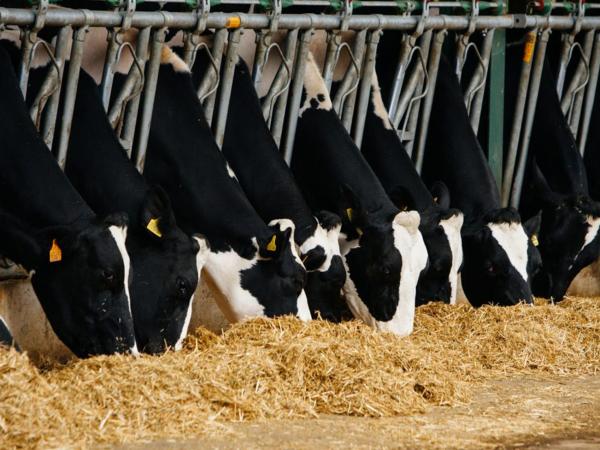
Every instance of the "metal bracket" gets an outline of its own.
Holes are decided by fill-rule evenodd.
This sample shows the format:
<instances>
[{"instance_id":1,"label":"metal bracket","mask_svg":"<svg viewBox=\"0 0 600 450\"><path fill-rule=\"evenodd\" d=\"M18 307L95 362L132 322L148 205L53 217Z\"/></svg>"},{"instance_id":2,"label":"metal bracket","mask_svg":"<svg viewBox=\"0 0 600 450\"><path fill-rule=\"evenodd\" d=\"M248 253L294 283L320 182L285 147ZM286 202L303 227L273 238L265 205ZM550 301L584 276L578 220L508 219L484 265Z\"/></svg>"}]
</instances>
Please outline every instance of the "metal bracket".
<instances>
[{"instance_id":1,"label":"metal bracket","mask_svg":"<svg viewBox=\"0 0 600 450\"><path fill-rule=\"evenodd\" d=\"M270 24L269 28L270 32L275 32L278 28L279 19L282 13L282 0L272 0L272 8L269 14Z\"/></svg>"},{"instance_id":2,"label":"metal bracket","mask_svg":"<svg viewBox=\"0 0 600 450\"><path fill-rule=\"evenodd\" d=\"M341 18L340 31L348 31L348 21L352 15L353 11L353 5L352 0L343 0L342 6L340 14Z\"/></svg>"}]
</instances>

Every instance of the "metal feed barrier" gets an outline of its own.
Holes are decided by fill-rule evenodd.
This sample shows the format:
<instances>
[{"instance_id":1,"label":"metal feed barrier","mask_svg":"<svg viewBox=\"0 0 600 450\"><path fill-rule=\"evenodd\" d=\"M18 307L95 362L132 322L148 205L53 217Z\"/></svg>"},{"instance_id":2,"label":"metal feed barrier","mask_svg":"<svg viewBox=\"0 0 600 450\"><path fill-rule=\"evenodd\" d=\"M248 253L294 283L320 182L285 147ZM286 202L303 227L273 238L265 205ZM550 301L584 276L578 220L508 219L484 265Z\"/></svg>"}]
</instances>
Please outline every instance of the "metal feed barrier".
<instances>
[{"instance_id":1,"label":"metal feed barrier","mask_svg":"<svg viewBox=\"0 0 600 450\"><path fill-rule=\"evenodd\" d=\"M464 97L474 131L479 131L486 84L488 89L488 141L482 143L501 190L503 204L518 206L545 52L551 30L562 33L562 48L556 88L581 152L585 146L600 68L600 18L592 15L600 3L542 2L527 4L526 14L507 14L508 6L501 1L452 1L364 0L359 4L350 0L221 0L213 4L210 0L107 0L104 10L53 8L53 0L24 1L21 8L0 7L0 29L19 28L23 60L18 75L25 96L30 66L36 51L47 51L52 63L46 81L34 101L30 112L47 145L58 149L56 156L61 168L65 165L79 72L88 28L101 27L108 29L108 49L105 57L101 86L103 103L113 127L139 170L143 171L162 46L168 30L184 32L184 60L191 65L198 51L208 51L211 66L197 90L218 145L222 145L235 65L242 32L251 28L256 34L256 48L252 76L256 87L263 81L263 67L274 58L279 62L277 73L263 100L263 115L288 164L291 159L307 55L315 30L326 30L327 40L323 76L329 89L342 52L347 53L350 63L332 99L335 110L357 144L361 143L377 49L381 34L387 30L403 30L395 72L394 85L387 103L390 117L419 171L422 165L435 84L442 47L450 30L455 33L456 72L465 87ZM513 124L503 124L505 30L511 28L527 30ZM131 53L134 62L121 91L111 97L115 67L124 50ZM38 35L45 28L59 28L51 43L44 42ZM123 39L124 33L133 28L139 30L135 47ZM468 80L462 75L466 62L472 57L476 67ZM55 129L62 89L65 93L60 130ZM206 30L215 33L211 49L200 40ZM214 12L215 5L239 11L259 9L263 12ZM511 126L509 142L503 143L503 126ZM274 33L286 33L282 45L273 40ZM288 13L291 6L314 12ZM350 43L343 40L343 32L353 31ZM138 11L139 5L156 7L154 11ZM64 74L64 61L70 59L69 70ZM319 13L325 8L333 11L327 15Z\"/></svg>"}]
</instances>

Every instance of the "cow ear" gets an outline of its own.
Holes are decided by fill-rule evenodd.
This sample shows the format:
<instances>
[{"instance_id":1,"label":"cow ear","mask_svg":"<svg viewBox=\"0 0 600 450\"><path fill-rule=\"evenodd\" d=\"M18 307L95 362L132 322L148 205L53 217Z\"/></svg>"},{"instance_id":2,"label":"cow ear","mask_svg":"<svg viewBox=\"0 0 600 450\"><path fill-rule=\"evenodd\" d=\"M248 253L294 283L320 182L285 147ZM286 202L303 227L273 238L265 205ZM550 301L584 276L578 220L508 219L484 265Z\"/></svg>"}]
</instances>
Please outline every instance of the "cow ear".
<instances>
[{"instance_id":1,"label":"cow ear","mask_svg":"<svg viewBox=\"0 0 600 450\"><path fill-rule=\"evenodd\" d=\"M391 200L396 206L396 207L402 211L415 210L416 208L416 203L413 196L407 188L403 186L396 186L388 195Z\"/></svg>"},{"instance_id":2,"label":"cow ear","mask_svg":"<svg viewBox=\"0 0 600 450\"><path fill-rule=\"evenodd\" d=\"M542 211L539 211L536 215L527 220L523 225L526 233L532 242L534 246L539 246L538 240L538 236L541 224L542 215Z\"/></svg>"},{"instance_id":3,"label":"cow ear","mask_svg":"<svg viewBox=\"0 0 600 450\"><path fill-rule=\"evenodd\" d=\"M35 234L25 225L12 215L2 212L0 216L0 254L23 266L28 270L32 270L44 263L43 241L39 240Z\"/></svg>"},{"instance_id":4,"label":"cow ear","mask_svg":"<svg viewBox=\"0 0 600 450\"><path fill-rule=\"evenodd\" d=\"M435 203L439 205L442 209L450 209L450 193L448 188L445 183L441 181L437 181L431 186L430 191L433 197Z\"/></svg>"},{"instance_id":5,"label":"cow ear","mask_svg":"<svg viewBox=\"0 0 600 450\"><path fill-rule=\"evenodd\" d=\"M277 227L270 227L271 229L275 228L275 231L268 241L262 245L259 250L260 255L267 258L277 259L283 254L284 250L290 245L290 241L292 234L292 228L288 228L281 230Z\"/></svg>"},{"instance_id":6,"label":"cow ear","mask_svg":"<svg viewBox=\"0 0 600 450\"><path fill-rule=\"evenodd\" d=\"M341 219L338 215L326 210L315 212L315 216L321 227L328 231L332 230L337 227L341 226Z\"/></svg>"},{"instance_id":7,"label":"cow ear","mask_svg":"<svg viewBox=\"0 0 600 450\"><path fill-rule=\"evenodd\" d=\"M347 222L354 228L358 230L366 225L366 213L363 208L362 203L351 187L347 184L341 185L340 192L341 206L340 217L342 217L342 222Z\"/></svg>"},{"instance_id":8,"label":"cow ear","mask_svg":"<svg viewBox=\"0 0 600 450\"><path fill-rule=\"evenodd\" d=\"M140 211L140 222L147 232L151 236L159 239L167 235L176 225L175 217L171 205L170 199L164 190L159 186L153 186L147 193Z\"/></svg>"}]
</instances>

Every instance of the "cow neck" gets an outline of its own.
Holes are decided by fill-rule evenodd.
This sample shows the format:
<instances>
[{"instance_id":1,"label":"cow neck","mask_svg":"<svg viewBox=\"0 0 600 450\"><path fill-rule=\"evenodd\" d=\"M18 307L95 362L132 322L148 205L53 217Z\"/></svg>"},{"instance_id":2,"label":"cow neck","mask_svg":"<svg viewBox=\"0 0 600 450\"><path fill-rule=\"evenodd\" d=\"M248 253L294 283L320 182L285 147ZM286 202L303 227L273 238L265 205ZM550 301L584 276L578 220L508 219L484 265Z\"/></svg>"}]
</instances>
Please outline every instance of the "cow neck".
<instances>
[{"instance_id":1,"label":"cow neck","mask_svg":"<svg viewBox=\"0 0 600 450\"><path fill-rule=\"evenodd\" d=\"M146 159L145 176L151 182L160 184L170 194L178 224L188 233L201 232L207 237L213 249L217 248L224 242L236 242L246 243L253 237L266 241L272 233L258 215L249 202L236 179L228 174L226 160L216 144L193 86L189 72L176 71L170 64L162 64L160 68Z\"/></svg>"},{"instance_id":2,"label":"cow neck","mask_svg":"<svg viewBox=\"0 0 600 450\"><path fill-rule=\"evenodd\" d=\"M473 222L489 212L500 208L499 191L478 140L470 124L459 83L448 60L443 55L440 62L428 134L423 170L423 176L426 182L442 181L448 186L451 196L451 206L461 209L464 213L466 222Z\"/></svg>"},{"instance_id":3,"label":"cow neck","mask_svg":"<svg viewBox=\"0 0 600 450\"><path fill-rule=\"evenodd\" d=\"M83 227L94 219L95 215L67 179L39 135L29 116L10 58L5 50L0 46L0 101L0 134L2 141L0 148L0 200L4 209L11 212L27 222L33 227L40 228L66 225L77 228Z\"/></svg>"},{"instance_id":4,"label":"cow neck","mask_svg":"<svg viewBox=\"0 0 600 450\"><path fill-rule=\"evenodd\" d=\"M105 215L116 212L128 213L130 225L144 226L138 223L140 215L139 211L148 191L147 183L131 162L118 140L105 114L97 86L92 78L82 70L80 74L66 167L66 172L70 180L97 214Z\"/></svg>"},{"instance_id":5,"label":"cow neck","mask_svg":"<svg viewBox=\"0 0 600 450\"><path fill-rule=\"evenodd\" d=\"M292 163L292 168L307 199L313 209L326 209L343 213L338 207L343 185L350 187L361 203L361 207L377 222L387 222L397 214L398 210L389 199L377 177L352 140L334 111L322 109L307 108L299 119Z\"/></svg>"},{"instance_id":6,"label":"cow neck","mask_svg":"<svg viewBox=\"0 0 600 450\"><path fill-rule=\"evenodd\" d=\"M262 109L246 64L240 59L236 66L222 151L250 201L261 217L267 222L275 219L286 218L291 219L296 227L295 240L300 245L313 234L316 227L316 221L280 152L263 118ZM207 56L203 53L198 56L193 69L193 79L197 88L209 64Z\"/></svg>"},{"instance_id":7,"label":"cow neck","mask_svg":"<svg viewBox=\"0 0 600 450\"><path fill-rule=\"evenodd\" d=\"M576 142L561 108L555 85L555 80L550 67L550 60L545 58L540 84L535 116L533 124L529 152L529 157L535 157L538 165L552 190L564 194L588 194L587 177L583 160L578 150ZM518 78L510 72L511 82L507 83L507 114L512 113L517 90ZM517 67L522 57L522 46L512 46L507 49L507 64L512 64L511 67Z\"/></svg>"},{"instance_id":8,"label":"cow neck","mask_svg":"<svg viewBox=\"0 0 600 450\"><path fill-rule=\"evenodd\" d=\"M385 117L378 116L375 112L373 101L382 101L381 94L378 92L372 96L365 122L364 135L361 149L365 158L379 179L387 193L392 193L399 188L405 189L410 195L414 203L414 208L421 212L426 210L434 205L433 198L417 172L397 133L392 127L385 111Z\"/></svg>"}]
</instances>

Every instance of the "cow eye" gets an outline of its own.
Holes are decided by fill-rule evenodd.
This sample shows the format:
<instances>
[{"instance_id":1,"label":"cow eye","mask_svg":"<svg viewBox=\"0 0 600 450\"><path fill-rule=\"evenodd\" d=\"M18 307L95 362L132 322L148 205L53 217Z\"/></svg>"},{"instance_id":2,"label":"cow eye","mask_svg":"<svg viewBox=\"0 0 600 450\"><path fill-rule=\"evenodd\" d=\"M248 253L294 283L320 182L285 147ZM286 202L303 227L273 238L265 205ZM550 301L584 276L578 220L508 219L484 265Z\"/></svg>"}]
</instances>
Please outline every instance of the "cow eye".
<instances>
[{"instance_id":1,"label":"cow eye","mask_svg":"<svg viewBox=\"0 0 600 450\"><path fill-rule=\"evenodd\" d=\"M113 270L109 269L104 269L102 272L102 277L107 284L111 284L114 282L115 278L115 274Z\"/></svg>"},{"instance_id":2,"label":"cow eye","mask_svg":"<svg viewBox=\"0 0 600 450\"><path fill-rule=\"evenodd\" d=\"M182 277L178 277L176 281L176 286L177 294L181 297L186 297L188 293L188 285L187 281L183 278Z\"/></svg>"}]
</instances>

